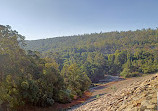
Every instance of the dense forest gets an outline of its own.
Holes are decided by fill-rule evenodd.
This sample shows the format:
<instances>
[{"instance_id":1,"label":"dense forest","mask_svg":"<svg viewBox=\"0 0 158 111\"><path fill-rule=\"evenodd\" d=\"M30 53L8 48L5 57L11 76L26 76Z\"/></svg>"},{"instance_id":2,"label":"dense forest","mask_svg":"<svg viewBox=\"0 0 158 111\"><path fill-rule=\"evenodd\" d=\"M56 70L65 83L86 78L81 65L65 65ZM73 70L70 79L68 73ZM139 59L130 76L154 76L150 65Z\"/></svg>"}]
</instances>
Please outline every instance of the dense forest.
<instances>
[{"instance_id":1,"label":"dense forest","mask_svg":"<svg viewBox=\"0 0 158 111\"><path fill-rule=\"evenodd\" d=\"M76 35L67 37L61 37L45 39L29 41L26 41L26 45L25 50L29 50L38 51L41 57L45 57L52 58L59 64L59 70L67 69L67 65L77 64L83 73L84 71L93 82L98 82L99 79L103 78L105 74L110 75L117 75L125 77L141 76L143 74L153 73L158 71L158 29L152 29L148 28L150 29L145 29L133 31L125 31L117 32L119 31L112 32L102 33L96 33L80 35Z\"/></svg>"},{"instance_id":2,"label":"dense forest","mask_svg":"<svg viewBox=\"0 0 158 111\"><path fill-rule=\"evenodd\" d=\"M0 25L0 105L4 104L13 110L25 105L45 106L49 106L54 104L54 102L64 103L71 102L75 98L81 96L89 87L92 81L88 77L85 72L83 72L79 66L75 63L68 65L68 64L63 67L61 71L59 63L53 59L56 57L54 56L51 58L45 57L41 58L38 52L28 51L23 50L21 47L25 48L25 40L24 42L25 37L21 35L16 31L12 30L10 26L4 26Z\"/></svg>"}]
</instances>

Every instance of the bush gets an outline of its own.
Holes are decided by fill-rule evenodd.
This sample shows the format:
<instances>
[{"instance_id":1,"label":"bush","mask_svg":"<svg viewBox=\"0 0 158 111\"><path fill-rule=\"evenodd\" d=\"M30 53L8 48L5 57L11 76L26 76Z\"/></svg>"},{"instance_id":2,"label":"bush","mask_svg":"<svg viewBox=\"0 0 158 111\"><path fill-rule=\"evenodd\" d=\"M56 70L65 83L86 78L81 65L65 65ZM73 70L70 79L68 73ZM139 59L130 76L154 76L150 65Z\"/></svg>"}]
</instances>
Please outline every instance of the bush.
<instances>
[{"instance_id":1,"label":"bush","mask_svg":"<svg viewBox=\"0 0 158 111\"><path fill-rule=\"evenodd\" d=\"M58 101L62 103L66 103L71 101L73 98L71 97L74 97L70 95L72 95L70 91L68 90L60 90L58 94Z\"/></svg>"},{"instance_id":2,"label":"bush","mask_svg":"<svg viewBox=\"0 0 158 111\"><path fill-rule=\"evenodd\" d=\"M131 73L130 73L126 76L129 77L138 77L142 75L138 72L133 72Z\"/></svg>"},{"instance_id":3,"label":"bush","mask_svg":"<svg viewBox=\"0 0 158 111\"><path fill-rule=\"evenodd\" d=\"M138 77L142 75L143 74L141 74L138 72L125 72L127 73L124 72L120 74L122 76L126 78L134 77Z\"/></svg>"},{"instance_id":4,"label":"bush","mask_svg":"<svg viewBox=\"0 0 158 111\"><path fill-rule=\"evenodd\" d=\"M125 78L129 76L130 70L131 69L125 68L124 69L120 74L120 76L125 77Z\"/></svg>"},{"instance_id":5,"label":"bush","mask_svg":"<svg viewBox=\"0 0 158 111\"><path fill-rule=\"evenodd\" d=\"M18 88L17 90L17 86L15 82L11 80L13 79L11 77L9 74L6 78L6 81L5 82L1 82L0 91L0 101L2 101L6 103L9 103L9 107L13 109L15 109L19 106L24 105L24 102L21 97Z\"/></svg>"}]
</instances>

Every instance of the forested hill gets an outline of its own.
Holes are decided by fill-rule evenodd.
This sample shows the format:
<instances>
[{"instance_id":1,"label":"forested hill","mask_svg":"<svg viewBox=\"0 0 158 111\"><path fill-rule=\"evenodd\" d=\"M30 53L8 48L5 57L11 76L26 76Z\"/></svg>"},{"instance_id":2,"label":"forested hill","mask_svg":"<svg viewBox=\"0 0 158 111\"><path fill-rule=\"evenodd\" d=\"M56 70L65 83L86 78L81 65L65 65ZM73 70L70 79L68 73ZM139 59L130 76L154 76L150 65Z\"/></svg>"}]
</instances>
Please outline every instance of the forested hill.
<instances>
[{"instance_id":1,"label":"forested hill","mask_svg":"<svg viewBox=\"0 0 158 111\"><path fill-rule=\"evenodd\" d=\"M64 51L71 50L77 52L75 51L80 52L91 52L95 51L98 46L99 48L99 43L101 46L101 44L103 45L104 43L100 43L100 41L105 40L105 38L110 40L112 38L109 38L112 33L107 34L105 33L101 33L99 34L96 33L92 34L78 35L74 36L58 37L54 38L44 39L28 41L25 42L28 44L26 47L27 50L32 49L30 50L34 50L44 53L49 52ZM109 51L108 53L110 53Z\"/></svg>"},{"instance_id":2,"label":"forested hill","mask_svg":"<svg viewBox=\"0 0 158 111\"><path fill-rule=\"evenodd\" d=\"M129 49L144 48L144 46L148 46L145 48L155 48L157 41L158 30L148 29L143 29L143 30L120 32L115 32L101 33L97 33L81 35L71 36L63 37L59 37L46 39L34 40L30 41L26 41L27 44L26 49L29 50L34 50L45 53L47 52L64 51L70 50L73 51L82 53L83 52L91 52L98 51L103 53L104 54L115 53L113 52L117 49Z\"/></svg>"},{"instance_id":3,"label":"forested hill","mask_svg":"<svg viewBox=\"0 0 158 111\"><path fill-rule=\"evenodd\" d=\"M125 77L140 76L145 73L150 73L157 72L158 70L158 29L141 29L143 30L129 31L115 32L101 33L97 33L81 35L65 37L52 38L39 40L26 41L27 45L25 49L30 50L38 51L42 53L43 57L49 57L54 59L60 66L60 70L64 69L66 65L74 64L74 63L78 65L81 69L84 72L90 77L93 82L103 78L104 74L117 75L121 75Z\"/></svg>"}]
</instances>

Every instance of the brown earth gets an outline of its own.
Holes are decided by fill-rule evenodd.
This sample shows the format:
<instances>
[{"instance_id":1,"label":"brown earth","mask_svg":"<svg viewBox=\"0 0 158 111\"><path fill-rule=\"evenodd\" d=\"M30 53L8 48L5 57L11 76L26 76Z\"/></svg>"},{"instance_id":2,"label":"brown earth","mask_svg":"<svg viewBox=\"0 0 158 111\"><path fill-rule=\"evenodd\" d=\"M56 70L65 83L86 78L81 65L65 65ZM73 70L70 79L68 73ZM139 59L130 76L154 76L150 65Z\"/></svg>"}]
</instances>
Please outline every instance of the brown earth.
<instances>
[{"instance_id":1,"label":"brown earth","mask_svg":"<svg viewBox=\"0 0 158 111\"><path fill-rule=\"evenodd\" d=\"M125 80L116 82L112 82L98 86L98 87L91 89L92 93L92 97L85 102L79 105L73 107L68 111L155 111L157 107L157 101L158 81L158 74L151 74L153 75L149 75L142 77L132 78Z\"/></svg>"}]
</instances>

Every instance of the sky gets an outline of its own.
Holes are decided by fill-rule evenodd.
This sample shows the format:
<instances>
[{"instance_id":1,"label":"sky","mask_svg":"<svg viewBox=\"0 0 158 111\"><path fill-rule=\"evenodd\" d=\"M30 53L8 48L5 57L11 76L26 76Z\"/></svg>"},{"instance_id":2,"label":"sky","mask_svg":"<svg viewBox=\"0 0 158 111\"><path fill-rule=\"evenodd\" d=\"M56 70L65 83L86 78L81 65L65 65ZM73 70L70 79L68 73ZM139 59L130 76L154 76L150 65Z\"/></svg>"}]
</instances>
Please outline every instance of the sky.
<instances>
[{"instance_id":1,"label":"sky","mask_svg":"<svg viewBox=\"0 0 158 111\"><path fill-rule=\"evenodd\" d=\"M147 28L154 28L158 27L158 0L0 0L0 25L10 25L13 30L17 30L18 32L26 37L26 40L32 40L50 38L62 36L67 36L72 35L92 33L99 32L122 31L133 30Z\"/></svg>"}]
</instances>

